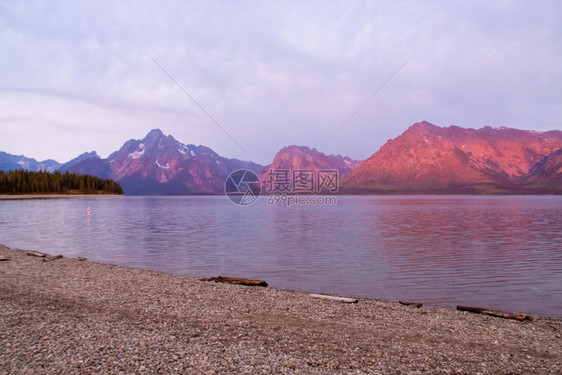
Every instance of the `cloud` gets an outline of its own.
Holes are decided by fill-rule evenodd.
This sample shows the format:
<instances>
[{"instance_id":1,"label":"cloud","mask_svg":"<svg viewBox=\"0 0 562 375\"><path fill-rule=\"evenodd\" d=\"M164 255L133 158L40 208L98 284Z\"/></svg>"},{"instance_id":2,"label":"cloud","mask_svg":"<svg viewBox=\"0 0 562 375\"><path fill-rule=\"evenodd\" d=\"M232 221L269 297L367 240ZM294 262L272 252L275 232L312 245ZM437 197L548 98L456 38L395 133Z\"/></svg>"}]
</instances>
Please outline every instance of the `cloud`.
<instances>
[{"instance_id":1,"label":"cloud","mask_svg":"<svg viewBox=\"0 0 562 375\"><path fill-rule=\"evenodd\" d=\"M185 143L205 144L224 156L248 158L151 60L152 55L259 163L269 163L278 149L291 143L318 147L415 51L415 57L322 150L363 159L375 152L387 139L396 137L415 121L426 120L444 126L455 124L468 127L499 125L542 130L562 128L562 26L560 2L385 2L220 2L75 2L3 2L0 6L0 43L4 48L0 61L0 150L41 158L53 157L62 162L94 148L103 156L118 148L128 138L140 138L156 126ZM50 133L49 145L43 140Z\"/></svg>"}]
</instances>

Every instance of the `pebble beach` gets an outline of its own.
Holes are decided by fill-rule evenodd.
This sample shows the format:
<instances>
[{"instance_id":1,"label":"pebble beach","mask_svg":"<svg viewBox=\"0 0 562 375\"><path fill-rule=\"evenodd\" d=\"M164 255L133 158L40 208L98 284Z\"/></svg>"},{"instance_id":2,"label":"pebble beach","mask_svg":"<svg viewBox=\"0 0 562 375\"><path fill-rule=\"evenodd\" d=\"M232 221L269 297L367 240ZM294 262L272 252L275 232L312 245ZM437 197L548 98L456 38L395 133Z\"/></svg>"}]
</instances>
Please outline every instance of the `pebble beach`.
<instances>
[{"instance_id":1,"label":"pebble beach","mask_svg":"<svg viewBox=\"0 0 562 375\"><path fill-rule=\"evenodd\" d=\"M0 330L0 374L372 374L562 374L562 321L536 317L531 321L519 321L459 311L450 308L405 306L398 303L364 299L352 304L313 298L308 293L200 281L196 278L149 271L62 257L28 255L28 251L0 246Z\"/></svg>"}]
</instances>

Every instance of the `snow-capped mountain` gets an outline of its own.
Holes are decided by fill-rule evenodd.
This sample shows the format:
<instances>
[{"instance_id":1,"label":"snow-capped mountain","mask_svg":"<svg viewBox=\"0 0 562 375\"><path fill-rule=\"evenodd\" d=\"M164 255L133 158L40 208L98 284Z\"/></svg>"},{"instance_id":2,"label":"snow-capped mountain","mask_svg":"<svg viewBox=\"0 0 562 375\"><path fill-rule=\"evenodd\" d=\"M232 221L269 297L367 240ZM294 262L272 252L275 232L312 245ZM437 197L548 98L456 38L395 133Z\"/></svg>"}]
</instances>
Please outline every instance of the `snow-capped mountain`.
<instances>
[{"instance_id":1,"label":"snow-capped mountain","mask_svg":"<svg viewBox=\"0 0 562 375\"><path fill-rule=\"evenodd\" d=\"M158 129L154 129L142 140L129 140L117 151L113 153L106 159L102 159L94 153L88 156L84 154L79 157L77 162L70 162L60 170L87 174L91 174L99 177L110 178L120 183L125 193L133 195L158 194L219 194L224 192L224 182L229 173L237 169L244 168L252 170L259 174L264 167L255 163L221 157L211 149L207 147L181 143L170 135L166 136Z\"/></svg>"},{"instance_id":2,"label":"snow-capped mountain","mask_svg":"<svg viewBox=\"0 0 562 375\"><path fill-rule=\"evenodd\" d=\"M32 158L28 158L22 155L14 155L4 152L0 152L0 170L4 171L17 170L21 169L31 171L44 171L53 172L60 167L59 163L55 161L50 159L38 162L38 161Z\"/></svg>"}]
</instances>

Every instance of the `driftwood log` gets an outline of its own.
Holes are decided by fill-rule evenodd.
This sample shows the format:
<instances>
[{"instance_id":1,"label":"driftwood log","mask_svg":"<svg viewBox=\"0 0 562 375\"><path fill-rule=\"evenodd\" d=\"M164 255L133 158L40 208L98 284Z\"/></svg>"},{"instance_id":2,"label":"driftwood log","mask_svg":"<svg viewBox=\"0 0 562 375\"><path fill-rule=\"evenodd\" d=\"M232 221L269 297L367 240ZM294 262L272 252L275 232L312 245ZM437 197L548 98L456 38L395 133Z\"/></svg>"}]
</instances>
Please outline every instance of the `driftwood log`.
<instances>
[{"instance_id":1,"label":"driftwood log","mask_svg":"<svg viewBox=\"0 0 562 375\"><path fill-rule=\"evenodd\" d=\"M266 281L260 280L255 280L243 278L230 277L218 276L219 277L205 278L200 279L200 281L210 281L217 282L234 284L238 285L255 286L267 287L268 285Z\"/></svg>"},{"instance_id":2,"label":"driftwood log","mask_svg":"<svg viewBox=\"0 0 562 375\"><path fill-rule=\"evenodd\" d=\"M26 253L28 256L32 256L42 258L44 262L63 258L63 255L57 255L53 256L43 253L31 251Z\"/></svg>"},{"instance_id":3,"label":"driftwood log","mask_svg":"<svg viewBox=\"0 0 562 375\"><path fill-rule=\"evenodd\" d=\"M512 319L520 321L530 320L531 321L533 320L533 316L528 314L514 312L510 312L499 310L492 310L483 308L463 306L457 306L457 310L464 311L486 315L508 319Z\"/></svg>"},{"instance_id":4,"label":"driftwood log","mask_svg":"<svg viewBox=\"0 0 562 375\"><path fill-rule=\"evenodd\" d=\"M407 306L412 306L416 308L420 308L424 305L421 303L409 302L399 301L400 304Z\"/></svg>"},{"instance_id":5,"label":"driftwood log","mask_svg":"<svg viewBox=\"0 0 562 375\"><path fill-rule=\"evenodd\" d=\"M0 261L8 261L11 260L7 257L3 255L0 255Z\"/></svg>"},{"instance_id":6,"label":"driftwood log","mask_svg":"<svg viewBox=\"0 0 562 375\"><path fill-rule=\"evenodd\" d=\"M50 261L63 258L63 255L56 255L54 256L48 256L44 258L43 259L44 262L49 261Z\"/></svg>"},{"instance_id":7,"label":"driftwood log","mask_svg":"<svg viewBox=\"0 0 562 375\"><path fill-rule=\"evenodd\" d=\"M345 303L358 303L358 299L353 298L339 297L327 295L315 294L310 294L311 297L315 298L328 300L340 302Z\"/></svg>"}]
</instances>

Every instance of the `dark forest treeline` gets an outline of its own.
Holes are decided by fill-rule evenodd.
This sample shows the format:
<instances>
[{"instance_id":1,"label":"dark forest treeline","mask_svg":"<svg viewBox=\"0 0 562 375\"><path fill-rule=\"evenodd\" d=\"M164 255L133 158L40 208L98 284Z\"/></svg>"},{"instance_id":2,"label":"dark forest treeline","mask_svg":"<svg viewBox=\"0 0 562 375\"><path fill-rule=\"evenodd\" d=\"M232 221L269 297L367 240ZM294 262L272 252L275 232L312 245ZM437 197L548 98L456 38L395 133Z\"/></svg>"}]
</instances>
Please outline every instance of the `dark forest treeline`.
<instances>
[{"instance_id":1,"label":"dark forest treeline","mask_svg":"<svg viewBox=\"0 0 562 375\"><path fill-rule=\"evenodd\" d=\"M123 191L119 183L109 180L87 175L56 172L52 173L42 171L38 172L33 172L22 170L4 172L0 170L0 194L123 194Z\"/></svg>"}]
</instances>

